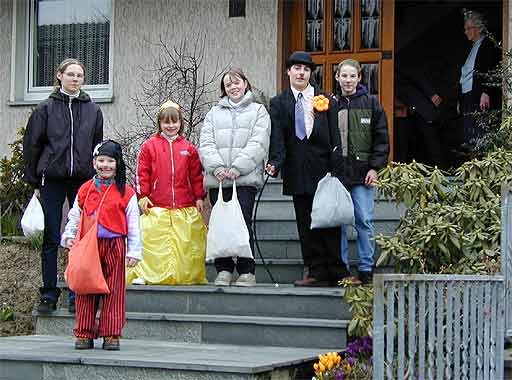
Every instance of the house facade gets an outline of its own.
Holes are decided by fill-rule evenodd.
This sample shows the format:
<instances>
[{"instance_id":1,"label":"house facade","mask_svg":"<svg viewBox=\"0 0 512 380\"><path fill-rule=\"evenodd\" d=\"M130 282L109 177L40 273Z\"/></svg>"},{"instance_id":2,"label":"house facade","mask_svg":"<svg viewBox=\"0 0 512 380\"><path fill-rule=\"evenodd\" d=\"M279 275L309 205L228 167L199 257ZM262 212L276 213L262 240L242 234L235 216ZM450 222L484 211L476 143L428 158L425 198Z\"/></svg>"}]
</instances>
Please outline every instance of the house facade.
<instances>
[{"instance_id":1,"label":"house facade","mask_svg":"<svg viewBox=\"0 0 512 380\"><path fill-rule=\"evenodd\" d=\"M88 72L86 89L100 105L105 117L105 136L112 128L130 124L138 117L133 99L139 91L144 69L154 68L159 52L155 43L162 40L169 46L179 45L183 40L192 41L203 35L205 40L203 68L207 74L227 65L242 67L254 86L270 97L287 86L284 60L292 50L309 50L318 66L312 77L315 83L327 91L336 92L334 73L337 63L346 58L355 58L363 63L363 80L373 94L378 96L387 113L391 138L394 130L395 78L399 55L410 61L416 59L417 66L425 66L425 72L441 71L452 75L439 76L447 101L453 98L453 85L468 46L463 33L462 9L477 9L489 17L489 28L505 47L510 46L510 5L508 0L496 1L427 0L423 1L381 0L0 0L0 147L0 155L8 154L8 144L15 139L17 129L25 125L31 109L51 91L51 83L56 65L63 57L74 55L85 62Z\"/></svg>"}]
</instances>

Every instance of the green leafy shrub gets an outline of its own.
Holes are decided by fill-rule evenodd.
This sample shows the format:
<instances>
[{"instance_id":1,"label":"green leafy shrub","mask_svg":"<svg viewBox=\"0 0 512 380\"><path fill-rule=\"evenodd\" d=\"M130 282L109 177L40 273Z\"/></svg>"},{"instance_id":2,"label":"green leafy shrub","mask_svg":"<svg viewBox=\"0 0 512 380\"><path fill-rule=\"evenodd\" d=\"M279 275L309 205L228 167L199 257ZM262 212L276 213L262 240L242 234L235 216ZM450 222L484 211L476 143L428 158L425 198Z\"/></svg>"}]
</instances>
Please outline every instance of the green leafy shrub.
<instances>
[{"instance_id":1,"label":"green leafy shrub","mask_svg":"<svg viewBox=\"0 0 512 380\"><path fill-rule=\"evenodd\" d=\"M17 134L17 139L13 142L9 144L11 151L11 157L4 156L0 161L0 211L2 234L8 236L17 235L21 234L20 222L21 216L25 208L32 193L32 189L27 183L23 181L24 166L22 152L23 135L26 129L20 128Z\"/></svg>"}]
</instances>

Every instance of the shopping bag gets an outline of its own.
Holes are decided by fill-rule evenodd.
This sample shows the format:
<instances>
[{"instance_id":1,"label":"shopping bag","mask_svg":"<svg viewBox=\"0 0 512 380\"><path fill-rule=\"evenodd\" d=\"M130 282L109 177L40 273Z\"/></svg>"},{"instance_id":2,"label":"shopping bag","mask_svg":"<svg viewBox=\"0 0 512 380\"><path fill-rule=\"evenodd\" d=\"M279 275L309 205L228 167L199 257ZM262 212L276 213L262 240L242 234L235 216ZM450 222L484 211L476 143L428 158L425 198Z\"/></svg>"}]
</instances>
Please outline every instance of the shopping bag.
<instances>
[{"instance_id":1,"label":"shopping bag","mask_svg":"<svg viewBox=\"0 0 512 380\"><path fill-rule=\"evenodd\" d=\"M31 199L25 210L21 220L21 224L23 231L24 235L27 237L33 236L40 232L44 231L44 215L42 207L38 198L34 194Z\"/></svg>"},{"instance_id":2,"label":"shopping bag","mask_svg":"<svg viewBox=\"0 0 512 380\"><path fill-rule=\"evenodd\" d=\"M240 257L253 258L249 240L249 234L237 196L235 180L233 182L233 192L232 199L226 203L223 198L222 186L219 182L219 194L218 199L211 212L207 239L206 260L208 261L223 257Z\"/></svg>"},{"instance_id":3,"label":"shopping bag","mask_svg":"<svg viewBox=\"0 0 512 380\"><path fill-rule=\"evenodd\" d=\"M328 172L325 177L319 181L314 197L313 202L311 216L311 229L318 228L327 228L340 226L345 224L354 225L354 211L352 199L350 194L337 177L334 177Z\"/></svg>"},{"instance_id":4,"label":"shopping bag","mask_svg":"<svg viewBox=\"0 0 512 380\"><path fill-rule=\"evenodd\" d=\"M76 240L69 252L68 260L68 264L65 271L65 278L69 288L79 295L98 294L106 294L110 293L108 286L104 278L99 255L98 244L98 225L96 221L87 232L80 240ZM76 236L80 236L79 232Z\"/></svg>"}]
</instances>

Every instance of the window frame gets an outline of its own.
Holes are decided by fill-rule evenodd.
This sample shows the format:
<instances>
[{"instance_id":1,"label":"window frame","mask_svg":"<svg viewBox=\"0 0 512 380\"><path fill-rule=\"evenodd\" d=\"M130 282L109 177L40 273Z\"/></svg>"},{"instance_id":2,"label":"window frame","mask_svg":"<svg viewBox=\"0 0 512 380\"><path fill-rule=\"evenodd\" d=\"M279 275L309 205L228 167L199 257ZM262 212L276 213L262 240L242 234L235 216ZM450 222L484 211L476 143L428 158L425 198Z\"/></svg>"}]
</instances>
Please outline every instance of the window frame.
<instances>
[{"instance_id":1,"label":"window frame","mask_svg":"<svg viewBox=\"0 0 512 380\"><path fill-rule=\"evenodd\" d=\"M53 89L53 86L34 86L33 80L34 74L34 57L35 15L35 2L38 0L13 0L12 46L11 63L11 89L10 93L9 104L13 105L24 104L35 104L47 98ZM93 85L85 84L82 88L97 102L112 102L113 98L113 66L114 30L115 0L106 0L111 2L112 12L110 26L109 53L109 84Z\"/></svg>"}]
</instances>

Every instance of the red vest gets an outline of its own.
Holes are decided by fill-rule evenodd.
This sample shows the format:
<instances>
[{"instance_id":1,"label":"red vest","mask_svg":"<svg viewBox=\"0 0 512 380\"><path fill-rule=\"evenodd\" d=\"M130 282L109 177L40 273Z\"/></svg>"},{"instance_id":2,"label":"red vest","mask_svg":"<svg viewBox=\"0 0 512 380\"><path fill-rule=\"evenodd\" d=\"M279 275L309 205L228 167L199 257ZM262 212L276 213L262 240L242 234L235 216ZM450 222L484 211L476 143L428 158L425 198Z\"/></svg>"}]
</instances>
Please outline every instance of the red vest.
<instances>
[{"instance_id":1,"label":"red vest","mask_svg":"<svg viewBox=\"0 0 512 380\"><path fill-rule=\"evenodd\" d=\"M136 192L128 185L125 186L125 195L122 196L113 182L104 200L99 215L98 223L111 231L118 234L127 235L127 229L126 208L131 198ZM101 184L101 192L98 193L93 178L82 185L78 192L78 205L88 216L97 211L100 202L108 186ZM90 192L84 205L88 191Z\"/></svg>"}]
</instances>

